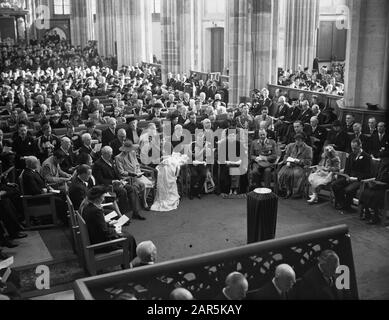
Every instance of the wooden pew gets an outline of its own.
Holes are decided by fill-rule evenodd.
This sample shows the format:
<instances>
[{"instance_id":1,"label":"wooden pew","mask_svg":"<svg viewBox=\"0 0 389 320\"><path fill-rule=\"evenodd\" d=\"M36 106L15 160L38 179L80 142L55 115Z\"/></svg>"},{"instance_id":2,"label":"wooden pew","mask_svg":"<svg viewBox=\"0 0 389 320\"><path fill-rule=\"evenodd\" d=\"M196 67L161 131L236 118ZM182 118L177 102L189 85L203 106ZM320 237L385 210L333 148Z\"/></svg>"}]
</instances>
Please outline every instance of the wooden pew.
<instances>
[{"instance_id":1,"label":"wooden pew","mask_svg":"<svg viewBox=\"0 0 389 320\"><path fill-rule=\"evenodd\" d=\"M345 291L345 298L351 300L358 300L358 291L350 235L347 226L343 225L289 237L201 255L157 264L150 266L84 279L77 280L74 284L75 297L79 300L117 300L120 294L111 293L106 291L119 291L123 293L130 292L134 294L138 300L169 300L169 293L179 286L190 290L197 300L212 300L222 292L225 278L232 272L237 271L247 275L250 291L259 289L273 278L275 269L279 264L286 263L293 267L298 278L302 277L310 268L317 264L317 259L322 251L330 249L335 251L339 256L341 265L349 267L350 274L350 289Z\"/></svg>"}]
</instances>

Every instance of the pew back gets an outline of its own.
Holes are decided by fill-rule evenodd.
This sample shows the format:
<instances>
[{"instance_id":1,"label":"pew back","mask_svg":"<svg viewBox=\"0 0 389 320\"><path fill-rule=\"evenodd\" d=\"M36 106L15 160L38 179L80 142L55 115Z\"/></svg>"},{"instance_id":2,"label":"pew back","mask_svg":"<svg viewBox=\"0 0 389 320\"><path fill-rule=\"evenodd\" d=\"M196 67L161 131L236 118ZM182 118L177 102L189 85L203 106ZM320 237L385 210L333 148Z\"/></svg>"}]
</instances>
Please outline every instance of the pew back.
<instances>
[{"instance_id":1,"label":"pew back","mask_svg":"<svg viewBox=\"0 0 389 320\"><path fill-rule=\"evenodd\" d=\"M211 300L221 292L226 276L234 271L242 272L248 279L250 291L258 289L273 278L275 267L282 263L289 263L294 269L299 278L317 263L317 258L323 250L331 249L338 253L342 265L348 266L350 273L350 289L346 294L348 299L358 299L358 294L353 257L350 237L347 226L338 226L331 228L325 229L285 238L250 245L238 248L221 251L135 269L76 281L74 287L76 298L81 300L106 299L117 299L110 289L115 288L135 295L138 300L167 300L171 291L178 287L183 287L191 291L195 298L201 300Z\"/></svg>"}]
</instances>

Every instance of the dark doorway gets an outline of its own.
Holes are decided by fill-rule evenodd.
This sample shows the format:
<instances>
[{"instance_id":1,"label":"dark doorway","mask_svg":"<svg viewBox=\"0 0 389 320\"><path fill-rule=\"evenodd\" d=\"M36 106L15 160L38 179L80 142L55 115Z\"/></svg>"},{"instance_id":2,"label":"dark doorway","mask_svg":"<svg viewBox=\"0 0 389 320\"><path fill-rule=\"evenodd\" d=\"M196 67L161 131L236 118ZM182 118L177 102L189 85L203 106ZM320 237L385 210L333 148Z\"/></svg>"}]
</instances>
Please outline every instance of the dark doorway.
<instances>
[{"instance_id":1,"label":"dark doorway","mask_svg":"<svg viewBox=\"0 0 389 320\"><path fill-rule=\"evenodd\" d=\"M211 31L211 72L222 72L224 68L224 28L216 27L218 28L212 28Z\"/></svg>"}]
</instances>

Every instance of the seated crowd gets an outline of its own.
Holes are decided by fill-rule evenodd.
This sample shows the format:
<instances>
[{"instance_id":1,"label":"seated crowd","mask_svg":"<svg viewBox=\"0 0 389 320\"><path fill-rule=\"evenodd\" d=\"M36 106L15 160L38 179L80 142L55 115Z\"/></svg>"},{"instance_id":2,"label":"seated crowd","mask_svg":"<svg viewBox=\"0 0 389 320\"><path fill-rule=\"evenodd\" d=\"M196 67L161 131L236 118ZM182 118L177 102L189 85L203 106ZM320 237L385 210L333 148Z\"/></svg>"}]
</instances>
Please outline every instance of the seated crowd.
<instances>
[{"instance_id":1,"label":"seated crowd","mask_svg":"<svg viewBox=\"0 0 389 320\"><path fill-rule=\"evenodd\" d=\"M267 89L260 90L253 101L228 108L228 92L226 86L219 86L215 80L205 83L194 74L190 77L169 74L166 84L161 82L159 69L147 65L125 66L116 71L108 67L65 64L40 67L39 59L34 67L23 69L20 64L10 65L1 74L0 110L1 120L0 140L2 172L15 166L17 176L21 176L21 187L1 176L0 218L9 236L5 237L5 230L0 230L0 246L14 246L11 240L23 237L24 216L18 198L22 189L25 195L47 194L57 190L55 202L59 218L66 226L66 195L69 195L75 209L85 218L92 244L118 237L117 231L104 220L103 204L107 195L114 193L119 213L133 219L146 220L141 214L141 210L149 210L156 181L156 167L167 150L189 154L191 160L187 167L190 175L189 198L201 198L205 191L206 180L216 182L216 192L234 195L261 187L272 188L285 198L301 197L308 183L312 184L313 194L309 202L317 203L319 188L332 183L337 209L348 209L361 186L365 186L360 201L362 217L372 223L378 223L378 212L383 206L383 202L371 200L378 195L371 190L389 190L387 158L388 142L385 125L371 118L367 128L356 122L352 114L348 115L345 123L341 123L332 109L321 104L317 96L307 97L302 93L296 102L277 92L271 97ZM377 177L371 177L370 162L372 157L381 161ZM139 258L134 237L125 235L131 239L130 254L132 259ZM350 153L345 168L341 168L339 152ZM231 148L237 151L235 158L226 150ZM185 131L195 140L187 142ZM312 165L318 170L311 173ZM369 184L365 185L365 180L370 178Z\"/></svg>"},{"instance_id":2,"label":"seated crowd","mask_svg":"<svg viewBox=\"0 0 389 320\"><path fill-rule=\"evenodd\" d=\"M278 80L278 84L284 86L296 89L316 92L333 95L344 96L344 64L338 63L331 63L330 67L326 66L319 67L319 63L315 59L314 68L310 71L308 67L302 68L300 65L296 71L289 70L285 71L279 68Z\"/></svg>"}]
</instances>

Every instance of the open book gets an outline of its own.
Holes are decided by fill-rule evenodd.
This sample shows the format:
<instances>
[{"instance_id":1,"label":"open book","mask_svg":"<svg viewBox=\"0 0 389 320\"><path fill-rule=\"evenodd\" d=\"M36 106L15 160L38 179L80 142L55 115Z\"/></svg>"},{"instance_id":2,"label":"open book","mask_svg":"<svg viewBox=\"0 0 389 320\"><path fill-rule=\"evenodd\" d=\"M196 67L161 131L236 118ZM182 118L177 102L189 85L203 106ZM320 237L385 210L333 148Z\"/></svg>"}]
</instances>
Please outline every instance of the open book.
<instances>
[{"instance_id":1,"label":"open book","mask_svg":"<svg viewBox=\"0 0 389 320\"><path fill-rule=\"evenodd\" d=\"M105 215L105 221L108 223L109 222L113 219L119 215L114 211L109 214Z\"/></svg>"},{"instance_id":2,"label":"open book","mask_svg":"<svg viewBox=\"0 0 389 320\"><path fill-rule=\"evenodd\" d=\"M291 157L288 157L286 161L287 162L294 163L299 162L299 160Z\"/></svg>"}]
</instances>

